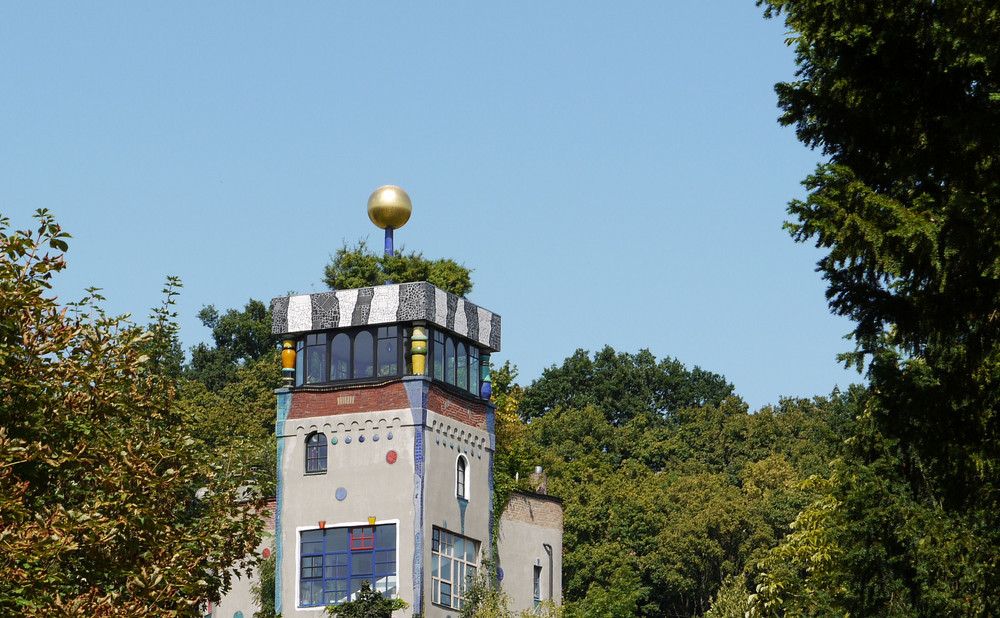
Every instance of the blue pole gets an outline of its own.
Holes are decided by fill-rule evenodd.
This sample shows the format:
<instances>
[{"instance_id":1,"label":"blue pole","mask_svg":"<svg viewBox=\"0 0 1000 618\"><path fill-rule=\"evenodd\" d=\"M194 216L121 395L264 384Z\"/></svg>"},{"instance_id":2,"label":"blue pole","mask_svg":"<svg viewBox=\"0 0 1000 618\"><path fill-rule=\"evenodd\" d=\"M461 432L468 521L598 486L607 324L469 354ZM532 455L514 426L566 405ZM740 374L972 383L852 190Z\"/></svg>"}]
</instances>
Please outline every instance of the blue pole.
<instances>
[{"instance_id":1,"label":"blue pole","mask_svg":"<svg viewBox=\"0 0 1000 618\"><path fill-rule=\"evenodd\" d=\"M385 227L385 254L387 257L391 257L394 255L393 248L393 229L390 227Z\"/></svg>"}]
</instances>

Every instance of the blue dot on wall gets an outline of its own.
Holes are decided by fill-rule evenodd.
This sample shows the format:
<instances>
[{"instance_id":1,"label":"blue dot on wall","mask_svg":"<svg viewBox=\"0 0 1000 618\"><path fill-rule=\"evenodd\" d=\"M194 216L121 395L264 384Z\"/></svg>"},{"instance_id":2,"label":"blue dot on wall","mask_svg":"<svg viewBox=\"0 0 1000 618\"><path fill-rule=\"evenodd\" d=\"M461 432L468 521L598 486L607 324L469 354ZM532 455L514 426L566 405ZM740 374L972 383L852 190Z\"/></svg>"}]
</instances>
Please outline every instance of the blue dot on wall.
<instances>
[{"instance_id":1,"label":"blue dot on wall","mask_svg":"<svg viewBox=\"0 0 1000 618\"><path fill-rule=\"evenodd\" d=\"M233 614L233 618L244 618L242 611L237 611Z\"/></svg>"},{"instance_id":2,"label":"blue dot on wall","mask_svg":"<svg viewBox=\"0 0 1000 618\"><path fill-rule=\"evenodd\" d=\"M436 439L436 443L440 444L441 443L441 439L439 435Z\"/></svg>"},{"instance_id":3,"label":"blue dot on wall","mask_svg":"<svg viewBox=\"0 0 1000 618\"><path fill-rule=\"evenodd\" d=\"M372 439L377 442L379 440L379 436L378 434L374 434Z\"/></svg>"},{"instance_id":4,"label":"blue dot on wall","mask_svg":"<svg viewBox=\"0 0 1000 618\"><path fill-rule=\"evenodd\" d=\"M351 438L352 437L349 436L345 437L345 442L346 444L350 444L351 442Z\"/></svg>"},{"instance_id":5,"label":"blue dot on wall","mask_svg":"<svg viewBox=\"0 0 1000 618\"><path fill-rule=\"evenodd\" d=\"M338 442L338 438L335 436L331 438L331 444L336 445Z\"/></svg>"},{"instance_id":6,"label":"blue dot on wall","mask_svg":"<svg viewBox=\"0 0 1000 618\"><path fill-rule=\"evenodd\" d=\"M347 497L347 492L345 488L339 486L335 493L336 498L338 501L342 501Z\"/></svg>"},{"instance_id":7,"label":"blue dot on wall","mask_svg":"<svg viewBox=\"0 0 1000 618\"><path fill-rule=\"evenodd\" d=\"M391 440L393 439L393 435L390 431L387 436L387 439Z\"/></svg>"},{"instance_id":8,"label":"blue dot on wall","mask_svg":"<svg viewBox=\"0 0 1000 618\"><path fill-rule=\"evenodd\" d=\"M365 439L364 435L360 435L358 439L359 442L364 442L365 440Z\"/></svg>"}]
</instances>

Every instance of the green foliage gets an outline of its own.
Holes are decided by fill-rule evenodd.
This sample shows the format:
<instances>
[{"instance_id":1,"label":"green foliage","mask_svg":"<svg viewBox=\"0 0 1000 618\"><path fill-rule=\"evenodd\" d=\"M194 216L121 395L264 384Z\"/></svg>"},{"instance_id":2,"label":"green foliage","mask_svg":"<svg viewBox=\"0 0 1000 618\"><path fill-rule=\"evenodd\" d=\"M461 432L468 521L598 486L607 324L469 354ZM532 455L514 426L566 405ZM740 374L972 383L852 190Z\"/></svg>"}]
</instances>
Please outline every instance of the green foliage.
<instances>
[{"instance_id":1,"label":"green foliage","mask_svg":"<svg viewBox=\"0 0 1000 618\"><path fill-rule=\"evenodd\" d=\"M198 616L203 603L217 600L259 540L258 502L238 492L238 479L218 467L213 453L189 436L172 404L176 386L163 359L176 339L170 311L176 280L169 287L153 327L148 329L103 314L95 294L70 308L59 307L50 295L51 276L65 268L66 235L45 210L37 212L38 230L8 233L8 220L0 217L0 546L0 614L15 616Z\"/></svg>"},{"instance_id":2,"label":"green foliage","mask_svg":"<svg viewBox=\"0 0 1000 618\"><path fill-rule=\"evenodd\" d=\"M406 608L407 604L398 598L394 599L386 598L380 593L371 588L370 582L365 581L356 596L355 600L329 607L325 610L329 616L339 618L391 618L393 611Z\"/></svg>"},{"instance_id":3,"label":"green foliage","mask_svg":"<svg viewBox=\"0 0 1000 618\"><path fill-rule=\"evenodd\" d=\"M212 328L214 347L202 344L192 349L192 364L186 367L180 385L175 407L184 418L190 432L216 453L221 463L228 469L242 474L245 483L256 486L267 495L273 495L276 478L276 448L274 436L275 390L282 385L280 356L271 333L271 315L262 302L251 299L241 312L231 308L221 315L213 306L204 307L199 315L205 325Z\"/></svg>"},{"instance_id":4,"label":"green foliage","mask_svg":"<svg viewBox=\"0 0 1000 618\"><path fill-rule=\"evenodd\" d=\"M710 610L704 614L702 618L745 618L748 607L748 598L747 581L745 575L741 574L727 578L712 602Z\"/></svg>"},{"instance_id":5,"label":"green foliage","mask_svg":"<svg viewBox=\"0 0 1000 618\"><path fill-rule=\"evenodd\" d=\"M606 346L591 359L586 351L578 350L559 367L551 366L527 389L519 409L523 418L533 419L558 406L581 409L589 405L596 406L614 425L624 425L637 415L641 414L666 419L674 412L684 407L717 404L733 393L733 387L721 376L707 372L697 367L689 371L678 361L668 358L659 361L647 350L641 350L638 354L618 353Z\"/></svg>"},{"instance_id":6,"label":"green foliage","mask_svg":"<svg viewBox=\"0 0 1000 618\"><path fill-rule=\"evenodd\" d=\"M464 605L458 614L459 618L559 618L564 615L561 607L548 600L538 605L531 610L523 610L515 614L509 607L511 601L497 579L495 564L486 559L480 566L474 579L470 581L465 594L465 601Z\"/></svg>"},{"instance_id":7,"label":"green foliage","mask_svg":"<svg viewBox=\"0 0 1000 618\"><path fill-rule=\"evenodd\" d=\"M857 389L814 400L787 400L752 415L737 397L725 397L732 390L722 377L702 371L687 372L677 360L657 363L650 353L618 354L608 348L592 361L580 351L527 389L521 404L535 397L525 435L537 463L545 465L551 494L564 498L563 590L566 616L699 616L717 604L723 582L739 580L745 591L755 584L753 567L781 540L798 511L806 505L813 494L798 485L808 474L829 473L828 465L842 446L843 432L855 415L861 394ZM738 594L733 583L724 593L729 600ZM699 405L703 399L718 399L711 405Z\"/></svg>"},{"instance_id":8,"label":"green foliage","mask_svg":"<svg viewBox=\"0 0 1000 618\"><path fill-rule=\"evenodd\" d=\"M495 420L496 449L494 453L494 476L493 509L497 516L492 534L495 542L499 527L499 517L506 507L511 493L516 491L529 492L535 490L530 484L530 474L537 459L534 446L527 440L527 428L518 415L517 409L525 391L514 382L518 369L507 361L503 366L492 371L493 396L492 401L496 407Z\"/></svg>"},{"instance_id":9,"label":"green foliage","mask_svg":"<svg viewBox=\"0 0 1000 618\"><path fill-rule=\"evenodd\" d=\"M202 343L192 348L192 359L185 372L186 378L203 383L210 391L217 392L238 379L236 373L239 367L273 353L276 348L276 340L271 331L271 311L260 301L250 299L242 311L230 309L221 315L213 305L203 307L198 316L206 327L211 328L214 348Z\"/></svg>"},{"instance_id":10,"label":"green foliage","mask_svg":"<svg viewBox=\"0 0 1000 618\"><path fill-rule=\"evenodd\" d=\"M471 270L449 259L429 260L423 257L422 253L405 253L403 246L391 257L374 253L363 239L352 247L346 243L332 256L331 263L325 267L323 281L331 289L352 289L382 285L387 282L400 283L425 281L463 298L472 291Z\"/></svg>"},{"instance_id":11,"label":"green foliage","mask_svg":"<svg viewBox=\"0 0 1000 618\"><path fill-rule=\"evenodd\" d=\"M1000 403L1000 323L995 314L1000 298L1000 242L998 213L1000 145L1000 52L1000 6L962 0L899 0L861 5L849 1L763 1L767 16L785 16L799 68L797 81L776 86L785 124L794 124L801 140L830 156L806 181L808 198L790 203L790 231L798 241L811 240L828 253L819 263L832 311L853 319L856 350L844 358L862 368L867 361L871 395L861 420L852 428L851 447L813 506L802 513L797 530L767 562L754 609L763 615L1000 615L1000 534L1000 498L995 481L1000 465L997 443Z\"/></svg>"},{"instance_id":12,"label":"green foliage","mask_svg":"<svg viewBox=\"0 0 1000 618\"><path fill-rule=\"evenodd\" d=\"M260 609L254 613L253 618L278 618L275 610L276 604L276 553L272 551L267 557L260 561L258 568L258 579L251 587L251 595L255 604Z\"/></svg>"}]
</instances>

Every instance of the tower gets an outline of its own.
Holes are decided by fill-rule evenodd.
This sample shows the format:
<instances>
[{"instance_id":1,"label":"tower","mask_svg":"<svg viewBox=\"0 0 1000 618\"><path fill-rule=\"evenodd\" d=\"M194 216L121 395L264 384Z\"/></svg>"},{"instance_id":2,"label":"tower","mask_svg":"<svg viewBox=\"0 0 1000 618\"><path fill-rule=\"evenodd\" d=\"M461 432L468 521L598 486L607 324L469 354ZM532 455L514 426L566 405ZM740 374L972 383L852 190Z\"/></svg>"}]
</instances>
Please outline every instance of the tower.
<instances>
[{"instance_id":1,"label":"tower","mask_svg":"<svg viewBox=\"0 0 1000 618\"><path fill-rule=\"evenodd\" d=\"M322 617L326 606L350 600L366 580L381 593L402 598L410 607L396 615L455 616L462 604L467 580L491 551L494 432L494 409L490 402L489 356L500 349L500 316L425 282L387 284L371 287L272 299L273 332L282 339L286 388L279 390L276 429L278 447L278 483L275 528L277 611L286 616ZM369 199L369 216L386 231L386 253L392 253L392 230L405 224L410 209L409 198L398 187L382 187Z\"/></svg>"}]
</instances>

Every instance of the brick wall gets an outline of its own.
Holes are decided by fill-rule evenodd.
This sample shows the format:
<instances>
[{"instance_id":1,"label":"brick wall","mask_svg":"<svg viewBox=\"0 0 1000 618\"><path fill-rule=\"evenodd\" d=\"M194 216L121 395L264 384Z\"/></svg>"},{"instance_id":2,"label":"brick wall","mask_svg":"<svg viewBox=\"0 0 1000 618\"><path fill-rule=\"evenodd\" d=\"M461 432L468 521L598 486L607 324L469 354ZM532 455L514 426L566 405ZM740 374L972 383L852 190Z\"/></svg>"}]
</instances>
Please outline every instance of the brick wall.
<instances>
[{"instance_id":1,"label":"brick wall","mask_svg":"<svg viewBox=\"0 0 1000 618\"><path fill-rule=\"evenodd\" d=\"M292 393L288 419L296 419L409 408L410 404L402 381L395 381L386 384L356 387L334 388L319 390L300 390ZM427 400L427 409L457 421L486 430L486 405L474 402L437 384L430 384Z\"/></svg>"},{"instance_id":2,"label":"brick wall","mask_svg":"<svg viewBox=\"0 0 1000 618\"><path fill-rule=\"evenodd\" d=\"M501 519L509 519L551 529L563 531L563 511L561 503L556 497L513 493L510 497Z\"/></svg>"},{"instance_id":3,"label":"brick wall","mask_svg":"<svg viewBox=\"0 0 1000 618\"><path fill-rule=\"evenodd\" d=\"M334 389L319 391L299 391L293 392L288 418L293 419L355 413L410 408L403 382L397 381L386 384L361 387Z\"/></svg>"},{"instance_id":4,"label":"brick wall","mask_svg":"<svg viewBox=\"0 0 1000 618\"><path fill-rule=\"evenodd\" d=\"M427 409L457 421L482 429L486 430L486 408L484 404L470 402L458 395L454 394L433 383L428 394Z\"/></svg>"}]
</instances>

